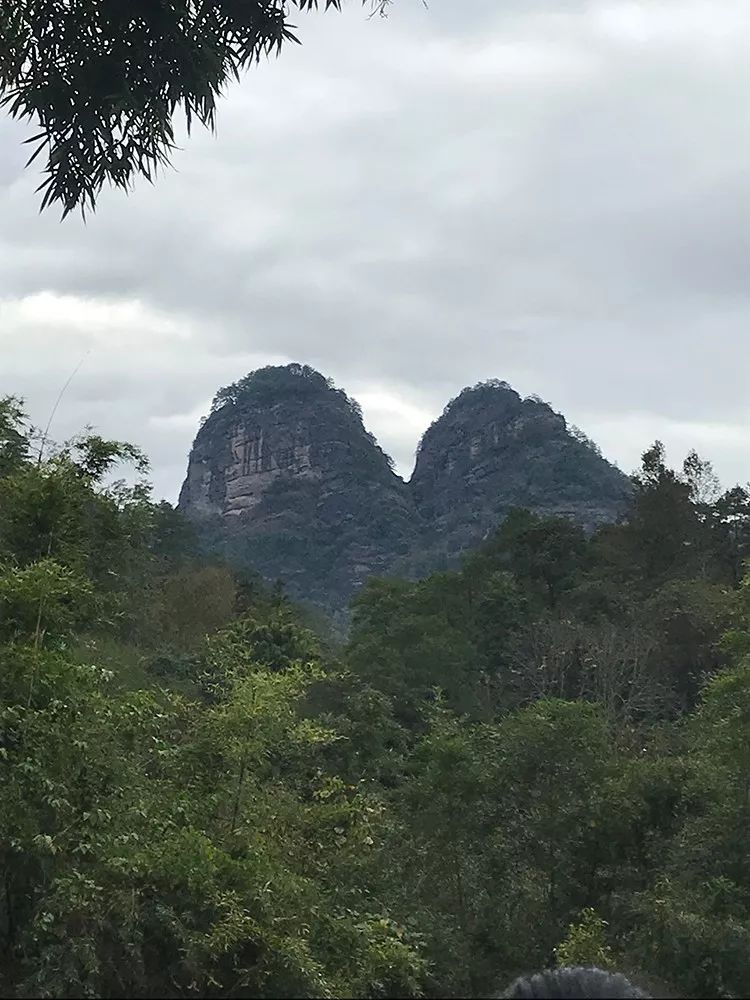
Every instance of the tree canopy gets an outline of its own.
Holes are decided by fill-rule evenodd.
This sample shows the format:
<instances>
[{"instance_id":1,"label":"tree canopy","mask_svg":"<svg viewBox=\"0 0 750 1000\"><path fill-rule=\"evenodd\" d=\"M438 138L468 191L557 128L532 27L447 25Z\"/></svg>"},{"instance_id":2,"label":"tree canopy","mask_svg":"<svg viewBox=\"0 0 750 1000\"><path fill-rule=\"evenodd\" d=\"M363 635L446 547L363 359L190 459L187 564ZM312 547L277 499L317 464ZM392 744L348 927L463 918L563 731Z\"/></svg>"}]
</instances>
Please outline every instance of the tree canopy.
<instances>
[{"instance_id":1,"label":"tree canopy","mask_svg":"<svg viewBox=\"0 0 750 1000\"><path fill-rule=\"evenodd\" d=\"M175 115L183 111L189 132L194 119L213 130L218 100L230 82L263 57L278 53L284 43L299 41L290 18L295 10L341 8L341 0L106 0L19 0L0 5L0 99L12 117L29 120L38 129L27 141L35 147L28 163L43 157L42 208L57 203L65 215L77 208L94 210L98 194L106 182L127 190L139 174L151 181L159 167L167 165L175 144ZM391 0L363 0L364 5L383 12Z\"/></svg>"},{"instance_id":2,"label":"tree canopy","mask_svg":"<svg viewBox=\"0 0 750 1000\"><path fill-rule=\"evenodd\" d=\"M591 964L624 973L653 996L742 997L750 975L750 859L747 849L750 758L750 499L742 487L717 496L710 465L692 454L680 473L670 469L659 445L645 452L627 521L586 536L565 520L516 511L459 569L416 580L371 580L357 595L349 640L341 642L270 586L208 555L176 510L152 499L139 449L89 434L41 453L18 400L0 399L0 994L11 997L495 997L515 976L544 968ZM141 469L136 486L111 481L120 462Z\"/></svg>"}]
</instances>

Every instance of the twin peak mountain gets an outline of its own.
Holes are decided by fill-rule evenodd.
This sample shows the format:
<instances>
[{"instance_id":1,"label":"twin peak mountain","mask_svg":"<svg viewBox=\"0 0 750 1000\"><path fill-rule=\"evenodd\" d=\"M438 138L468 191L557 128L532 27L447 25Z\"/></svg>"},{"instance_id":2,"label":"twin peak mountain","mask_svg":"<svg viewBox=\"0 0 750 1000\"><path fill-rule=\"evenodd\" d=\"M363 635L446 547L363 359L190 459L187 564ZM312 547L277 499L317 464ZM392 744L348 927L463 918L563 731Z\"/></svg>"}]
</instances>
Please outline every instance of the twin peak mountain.
<instances>
[{"instance_id":1,"label":"twin peak mountain","mask_svg":"<svg viewBox=\"0 0 750 1000\"><path fill-rule=\"evenodd\" d=\"M539 398L523 398L504 382L488 381L462 391L425 433L419 445L413 475L407 483L394 473L391 461L364 426L359 405L323 375L306 365L261 368L218 393L194 441L178 505L199 527L206 544L234 564L254 570L270 581L281 580L289 595L338 613L368 577L391 575L414 577L458 565L461 555L481 543L514 507L573 519L588 530L619 517L626 501L630 480L602 457L596 446Z\"/></svg>"}]
</instances>

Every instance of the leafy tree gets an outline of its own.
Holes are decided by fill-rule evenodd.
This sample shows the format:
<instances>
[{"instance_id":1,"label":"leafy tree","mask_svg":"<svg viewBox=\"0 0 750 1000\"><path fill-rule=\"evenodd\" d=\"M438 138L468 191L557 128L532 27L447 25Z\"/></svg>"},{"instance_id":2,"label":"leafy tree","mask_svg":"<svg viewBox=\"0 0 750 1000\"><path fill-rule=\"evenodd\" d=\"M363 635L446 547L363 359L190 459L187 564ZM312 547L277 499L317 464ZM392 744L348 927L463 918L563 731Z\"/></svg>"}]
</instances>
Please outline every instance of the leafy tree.
<instances>
[{"instance_id":1,"label":"leafy tree","mask_svg":"<svg viewBox=\"0 0 750 1000\"><path fill-rule=\"evenodd\" d=\"M664 446L658 441L643 454L641 468L634 478L635 488L626 536L632 546L631 550L643 576L648 581L663 580L670 576L689 575L694 570L701 546L697 544L701 537L701 522L693 502L696 485L686 481L667 466Z\"/></svg>"},{"instance_id":2,"label":"leafy tree","mask_svg":"<svg viewBox=\"0 0 750 1000\"><path fill-rule=\"evenodd\" d=\"M196 648L209 635L228 625L235 617L236 587L232 572L225 566L184 566L160 581L157 603L155 609L158 619L153 625L162 643L187 651Z\"/></svg>"},{"instance_id":3,"label":"leafy tree","mask_svg":"<svg viewBox=\"0 0 750 1000\"><path fill-rule=\"evenodd\" d=\"M575 916L594 897L600 852L593 847L607 836L598 823L614 758L606 723L591 706L545 701L491 724L468 725L438 703L431 711L429 728L420 738L407 763L405 779L393 796L400 825L394 829L391 860L384 859L397 913L416 908L414 918L422 929L431 971L429 995L490 995L498 983L524 968L544 967Z\"/></svg>"},{"instance_id":4,"label":"leafy tree","mask_svg":"<svg viewBox=\"0 0 750 1000\"><path fill-rule=\"evenodd\" d=\"M715 548L718 562L730 584L735 587L740 585L750 554L750 490L737 486L723 493L712 505L711 512Z\"/></svg>"},{"instance_id":5,"label":"leafy tree","mask_svg":"<svg viewBox=\"0 0 750 1000\"><path fill-rule=\"evenodd\" d=\"M269 615L260 618L248 613L208 640L208 660L222 668L227 664L231 666L232 676L238 676L250 667L261 667L272 673L284 672L296 664L308 663L320 658L320 647L314 634L295 622L293 615L283 609L276 608Z\"/></svg>"},{"instance_id":6,"label":"leafy tree","mask_svg":"<svg viewBox=\"0 0 750 1000\"><path fill-rule=\"evenodd\" d=\"M0 397L0 478L16 470L28 460L30 448L30 442L26 425L26 418L20 401L13 397Z\"/></svg>"},{"instance_id":7,"label":"leafy tree","mask_svg":"<svg viewBox=\"0 0 750 1000\"><path fill-rule=\"evenodd\" d=\"M119 460L144 465L136 449L89 434L31 458L33 437L15 401L4 408L5 462L0 482L0 994L15 996L490 996L517 974L559 962L609 964L662 996L672 981L687 995L738 996L750 977L750 869L746 844L750 801L750 582L741 580L746 498L740 488L716 499L708 464L691 455L680 474L668 470L660 448L647 455L635 490L633 519L587 538L564 522L518 513L459 569L419 580L371 580L355 600L349 644L340 649L277 589L206 560L177 511L152 502L145 480L133 487L109 481ZM673 536L659 539L671 516Z\"/></svg>"},{"instance_id":8,"label":"leafy tree","mask_svg":"<svg viewBox=\"0 0 750 1000\"><path fill-rule=\"evenodd\" d=\"M166 571L172 571L192 558L198 558L199 554L196 535L194 527L178 510L164 500L154 505L151 512L151 526L149 544L149 549L153 556L160 563L160 568Z\"/></svg>"},{"instance_id":9,"label":"leafy tree","mask_svg":"<svg viewBox=\"0 0 750 1000\"><path fill-rule=\"evenodd\" d=\"M566 938L555 950L556 959L560 966L575 967L595 967L604 969L613 968L615 964L612 952L606 940L606 931L607 923L589 906L582 911L578 922L570 926Z\"/></svg>"},{"instance_id":10,"label":"leafy tree","mask_svg":"<svg viewBox=\"0 0 750 1000\"><path fill-rule=\"evenodd\" d=\"M488 685L494 685L512 669L511 659L515 636L528 620L528 597L512 575L503 570L493 570L481 580L474 580L471 563L464 568L463 575L469 589L472 614L466 618L466 624L472 631L482 669ZM493 691L493 700L498 693Z\"/></svg>"},{"instance_id":11,"label":"leafy tree","mask_svg":"<svg viewBox=\"0 0 750 1000\"><path fill-rule=\"evenodd\" d=\"M111 0L105 4L84 0L21 0L0 10L0 93L11 116L32 120L40 130L27 141L37 144L31 159L45 155L42 207L58 202L66 214L75 208L92 208L105 181L127 190L137 174L151 181L157 168L167 164L175 143L174 118L178 108L185 113L189 131L193 119L213 129L218 98L227 85L260 58L279 51L284 42L297 41L289 16L291 6L304 10L318 6L318 0L222 0L218 2L147 0ZM388 0L364 0L382 11ZM325 0L325 8L340 8L341 0Z\"/></svg>"},{"instance_id":12,"label":"leafy tree","mask_svg":"<svg viewBox=\"0 0 750 1000\"><path fill-rule=\"evenodd\" d=\"M713 470L712 464L708 461L701 459L695 450L690 450L683 463L683 477L689 488L692 501L701 507L708 507L717 500L720 492L720 486L718 478Z\"/></svg>"},{"instance_id":13,"label":"leafy tree","mask_svg":"<svg viewBox=\"0 0 750 1000\"><path fill-rule=\"evenodd\" d=\"M438 701L430 709L429 726L417 743L406 766L405 779L395 793L396 820L381 863L388 876L388 892L397 913L407 915L421 928L430 965L428 993L451 996L480 995L489 978L487 957L477 945L484 929L493 888L487 881L485 834L486 796L489 785L487 729L466 727ZM501 919L496 909L494 919L498 942L502 940Z\"/></svg>"},{"instance_id":14,"label":"leafy tree","mask_svg":"<svg viewBox=\"0 0 750 1000\"><path fill-rule=\"evenodd\" d=\"M645 612L653 618L653 632L656 642L654 653L654 674L672 693L676 709L683 713L696 705L700 691L706 681L729 663L724 649L723 636L738 623L739 604L736 593L723 586L699 580L673 581L658 589L648 601Z\"/></svg>"},{"instance_id":15,"label":"leafy tree","mask_svg":"<svg viewBox=\"0 0 750 1000\"><path fill-rule=\"evenodd\" d=\"M411 727L419 725L420 707L433 697L434 688L442 689L454 709L477 714L486 700L486 680L472 636L466 626L468 591L459 574L438 574L417 584L390 580L368 582L354 601L351 637L347 652L347 661L352 671L392 698L399 718Z\"/></svg>"},{"instance_id":16,"label":"leafy tree","mask_svg":"<svg viewBox=\"0 0 750 1000\"><path fill-rule=\"evenodd\" d=\"M21 568L0 566L0 636L7 641L19 641L32 642L37 648L45 643L59 643L71 638L75 632L95 619L96 599L89 581L50 559L43 559Z\"/></svg>"},{"instance_id":17,"label":"leafy tree","mask_svg":"<svg viewBox=\"0 0 750 1000\"><path fill-rule=\"evenodd\" d=\"M585 537L581 528L564 518L541 518L525 510L513 510L506 518L494 538L487 546L487 550L502 557L518 581L539 593L540 598L552 609L556 606L562 593L571 587L576 578L586 566L587 548Z\"/></svg>"},{"instance_id":18,"label":"leafy tree","mask_svg":"<svg viewBox=\"0 0 750 1000\"><path fill-rule=\"evenodd\" d=\"M0 861L7 875L0 882L0 943L9 959L3 966L11 988L24 995L223 995L229 990L246 995L411 995L417 992L422 967L409 932L390 919L365 891L372 876L366 854L375 846L382 811L369 794L325 771L321 749L338 736L297 709L318 668L311 664L271 672L262 664L236 672L232 644L215 648L228 680L224 698L209 709L171 695L138 693L123 697L110 691L111 674L67 660L62 651L49 652L20 635L16 644L0 647L0 752L4 794L0 809Z\"/></svg>"},{"instance_id":19,"label":"leafy tree","mask_svg":"<svg viewBox=\"0 0 750 1000\"><path fill-rule=\"evenodd\" d=\"M651 889L636 897L636 929L633 936L643 962L693 995L732 996L743 993L750 970L750 873L745 840L750 811L748 777L750 762L750 671L746 663L713 679L707 687L701 707L689 724L689 751L694 770L690 779L696 802L668 848L663 867Z\"/></svg>"},{"instance_id":20,"label":"leafy tree","mask_svg":"<svg viewBox=\"0 0 750 1000\"><path fill-rule=\"evenodd\" d=\"M45 556L54 557L64 564L82 568L103 583L126 561L128 552L135 554L148 530L149 505L147 488L143 484L129 488L120 483L104 484L105 478L118 462L133 462L139 472L145 473L147 462L138 450L127 444L106 441L95 435L83 435L36 463L23 464L0 481L0 553L23 564Z\"/></svg>"}]
</instances>

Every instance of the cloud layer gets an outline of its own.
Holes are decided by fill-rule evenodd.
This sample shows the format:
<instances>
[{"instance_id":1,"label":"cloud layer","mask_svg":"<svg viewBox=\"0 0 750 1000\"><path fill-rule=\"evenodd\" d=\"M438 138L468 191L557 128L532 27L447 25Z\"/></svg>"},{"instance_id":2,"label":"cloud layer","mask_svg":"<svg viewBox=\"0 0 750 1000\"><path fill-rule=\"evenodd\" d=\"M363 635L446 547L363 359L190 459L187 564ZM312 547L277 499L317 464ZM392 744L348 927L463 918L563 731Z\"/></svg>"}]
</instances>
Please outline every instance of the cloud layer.
<instances>
[{"instance_id":1,"label":"cloud layer","mask_svg":"<svg viewBox=\"0 0 750 1000\"><path fill-rule=\"evenodd\" d=\"M0 391L25 395L34 420L43 424L66 377L84 359L58 411L52 433L62 437L87 424L142 445L152 457L157 493L175 499L196 425L215 390L260 364L299 360L328 373L362 402L368 424L408 477L417 440L428 423L463 385L488 377L503 377L523 393L538 393L587 431L627 471L654 437L664 439L677 462L692 445L712 459L725 482L750 479L750 401L745 387L750 366L750 101L750 8L744 0L590 0L430 0L397 0L388 19L368 19L353 1L343 13L298 18L303 44L256 68L223 101L216 137L196 132L153 188L142 182L130 196L107 192L89 223L38 214L34 175L24 171L23 127L0 120Z\"/></svg>"}]
</instances>

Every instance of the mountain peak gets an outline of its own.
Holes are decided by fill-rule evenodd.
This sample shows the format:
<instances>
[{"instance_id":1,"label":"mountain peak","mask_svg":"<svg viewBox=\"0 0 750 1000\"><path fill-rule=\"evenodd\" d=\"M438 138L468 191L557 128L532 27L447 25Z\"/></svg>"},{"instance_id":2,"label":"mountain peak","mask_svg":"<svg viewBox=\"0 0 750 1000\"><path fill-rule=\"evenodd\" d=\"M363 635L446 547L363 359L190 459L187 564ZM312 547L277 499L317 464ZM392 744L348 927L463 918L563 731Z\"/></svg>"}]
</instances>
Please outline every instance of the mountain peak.
<instances>
[{"instance_id":1,"label":"mountain peak","mask_svg":"<svg viewBox=\"0 0 750 1000\"><path fill-rule=\"evenodd\" d=\"M420 441L414 473L408 485L394 474L391 461L364 427L360 406L320 372L303 364L260 368L217 393L210 412L196 436L179 502L185 512L202 523L216 548L272 579L284 579L294 597L305 596L329 608L342 608L368 575L382 575L394 570L413 574L452 564L496 527L512 507L524 506L538 513L567 515L589 529L620 515L628 490L628 480L602 457L584 435L569 428L563 416L537 397L522 398L508 383L492 379L467 388L451 400Z\"/></svg>"},{"instance_id":2,"label":"mountain peak","mask_svg":"<svg viewBox=\"0 0 750 1000\"><path fill-rule=\"evenodd\" d=\"M425 521L431 525L432 545L442 549L447 560L479 543L513 507L526 507L542 514L567 516L591 530L603 522L614 520L621 511L629 488L627 478L603 458L594 445L581 433L569 429L565 418L537 396L523 398L506 383L492 380L466 389L447 405L442 414L426 431L418 449L416 466L409 486Z\"/></svg>"},{"instance_id":3,"label":"mountain peak","mask_svg":"<svg viewBox=\"0 0 750 1000\"><path fill-rule=\"evenodd\" d=\"M211 412L196 435L178 505L190 516L201 522L212 543L234 562L244 563L271 579L283 578L292 593L330 606L332 597L341 604L368 576L385 572L393 553L407 551L414 532L413 508L406 485L393 471L391 461L364 426L359 405L320 373L305 365L288 365L262 368L216 393Z\"/></svg>"}]
</instances>

